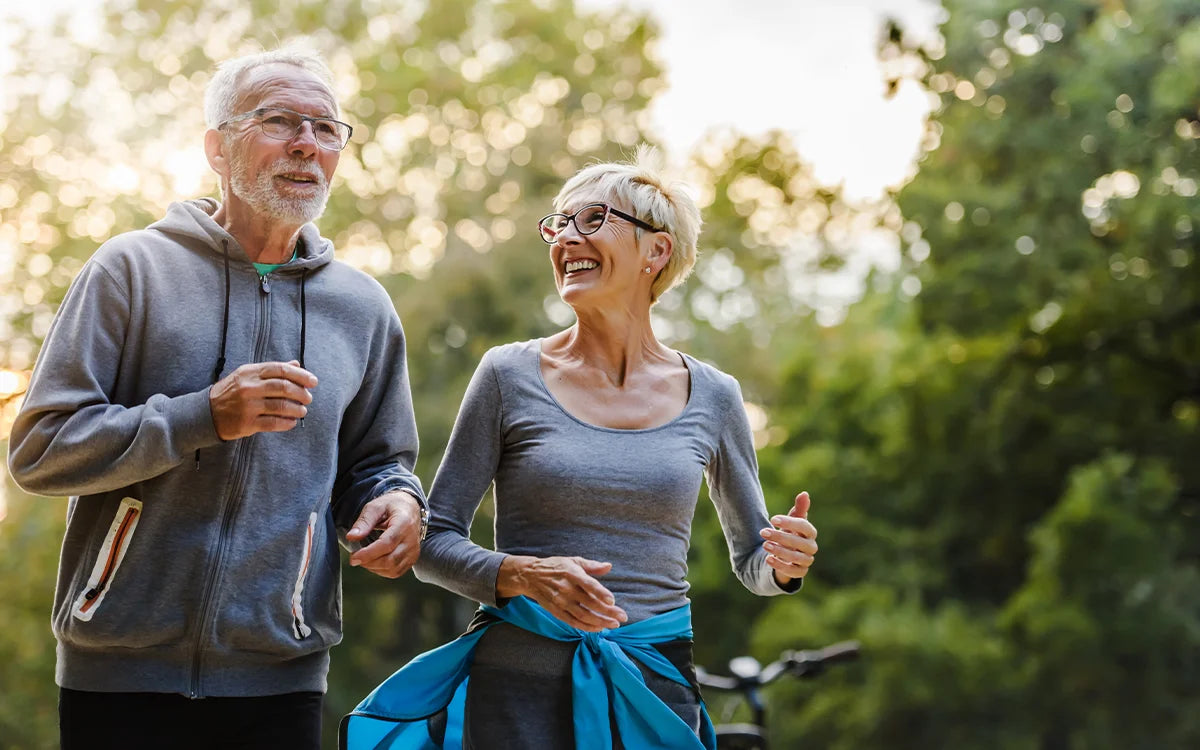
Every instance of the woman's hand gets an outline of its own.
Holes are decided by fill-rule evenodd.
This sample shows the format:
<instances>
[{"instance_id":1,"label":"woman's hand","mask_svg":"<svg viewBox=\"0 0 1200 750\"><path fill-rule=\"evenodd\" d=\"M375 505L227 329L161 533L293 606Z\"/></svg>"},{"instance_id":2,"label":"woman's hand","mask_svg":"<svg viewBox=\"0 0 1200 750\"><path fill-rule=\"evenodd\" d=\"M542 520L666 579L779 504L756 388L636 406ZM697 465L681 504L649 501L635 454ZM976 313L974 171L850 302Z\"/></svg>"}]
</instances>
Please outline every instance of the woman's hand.
<instances>
[{"instance_id":1,"label":"woman's hand","mask_svg":"<svg viewBox=\"0 0 1200 750\"><path fill-rule=\"evenodd\" d=\"M817 529L806 519L810 504L808 492L801 492L796 498L793 506L786 516L773 516L771 521L775 528L764 528L759 532L765 541L763 546L768 554L766 562L773 570L776 581L783 587L795 579L804 577L813 563L818 548L816 543Z\"/></svg>"},{"instance_id":2,"label":"woman's hand","mask_svg":"<svg viewBox=\"0 0 1200 750\"><path fill-rule=\"evenodd\" d=\"M595 578L608 573L612 567L611 563L594 561L579 557L539 557L508 555L501 564L496 587L497 598L507 598L523 595L532 599L560 620L580 630L595 632L618 627L627 619L626 613L615 605L614 595Z\"/></svg>"}]
</instances>

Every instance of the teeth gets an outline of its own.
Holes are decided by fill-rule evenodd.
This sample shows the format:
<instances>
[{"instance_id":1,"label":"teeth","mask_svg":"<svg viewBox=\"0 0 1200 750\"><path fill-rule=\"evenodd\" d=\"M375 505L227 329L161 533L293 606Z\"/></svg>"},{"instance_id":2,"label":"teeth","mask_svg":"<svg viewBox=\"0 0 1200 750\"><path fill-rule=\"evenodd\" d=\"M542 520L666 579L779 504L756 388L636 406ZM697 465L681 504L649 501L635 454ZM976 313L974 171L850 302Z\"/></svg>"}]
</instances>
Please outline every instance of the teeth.
<instances>
[{"instance_id":1,"label":"teeth","mask_svg":"<svg viewBox=\"0 0 1200 750\"><path fill-rule=\"evenodd\" d=\"M578 260L568 262L565 266L566 273L570 273L581 270L589 270L598 267L598 263L592 260Z\"/></svg>"}]
</instances>

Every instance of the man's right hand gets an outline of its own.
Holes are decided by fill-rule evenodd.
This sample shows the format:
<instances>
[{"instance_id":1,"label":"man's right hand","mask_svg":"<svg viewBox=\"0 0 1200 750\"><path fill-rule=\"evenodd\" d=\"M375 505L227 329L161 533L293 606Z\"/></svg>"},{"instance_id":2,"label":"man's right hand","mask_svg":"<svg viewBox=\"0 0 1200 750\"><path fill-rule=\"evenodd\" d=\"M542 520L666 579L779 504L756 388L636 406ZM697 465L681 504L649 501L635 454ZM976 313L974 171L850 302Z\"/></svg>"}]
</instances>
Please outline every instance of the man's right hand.
<instances>
[{"instance_id":1,"label":"man's right hand","mask_svg":"<svg viewBox=\"0 0 1200 750\"><path fill-rule=\"evenodd\" d=\"M317 378L294 360L290 362L267 362L242 365L212 386L209 396L213 420L218 436L225 442L261 432L280 432L292 429L307 413L307 405L313 401L310 390L317 385Z\"/></svg>"}]
</instances>

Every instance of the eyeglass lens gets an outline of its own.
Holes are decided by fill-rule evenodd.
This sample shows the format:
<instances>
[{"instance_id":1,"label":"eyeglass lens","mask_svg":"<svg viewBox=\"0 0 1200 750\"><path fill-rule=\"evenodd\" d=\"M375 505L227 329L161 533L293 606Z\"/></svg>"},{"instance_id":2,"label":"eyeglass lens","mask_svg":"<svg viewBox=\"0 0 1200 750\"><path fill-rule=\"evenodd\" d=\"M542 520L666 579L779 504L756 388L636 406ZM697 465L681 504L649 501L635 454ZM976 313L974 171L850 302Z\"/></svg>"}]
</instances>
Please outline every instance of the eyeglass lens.
<instances>
[{"instance_id":1,"label":"eyeglass lens","mask_svg":"<svg viewBox=\"0 0 1200 750\"><path fill-rule=\"evenodd\" d=\"M563 214L553 214L545 218L539 226L543 238L548 242L553 242L559 233L564 230L569 222L573 220L580 235L589 235L599 230L604 223L608 212L605 205L590 205L581 209L575 214L570 216Z\"/></svg>"},{"instance_id":2,"label":"eyeglass lens","mask_svg":"<svg viewBox=\"0 0 1200 750\"><path fill-rule=\"evenodd\" d=\"M283 140L288 140L294 137L301 129L304 119L286 112L274 111L263 114L261 125L264 133L271 137ZM311 119L314 137L319 144L328 149L339 150L343 148L349 136L346 127L337 121L326 119Z\"/></svg>"}]
</instances>

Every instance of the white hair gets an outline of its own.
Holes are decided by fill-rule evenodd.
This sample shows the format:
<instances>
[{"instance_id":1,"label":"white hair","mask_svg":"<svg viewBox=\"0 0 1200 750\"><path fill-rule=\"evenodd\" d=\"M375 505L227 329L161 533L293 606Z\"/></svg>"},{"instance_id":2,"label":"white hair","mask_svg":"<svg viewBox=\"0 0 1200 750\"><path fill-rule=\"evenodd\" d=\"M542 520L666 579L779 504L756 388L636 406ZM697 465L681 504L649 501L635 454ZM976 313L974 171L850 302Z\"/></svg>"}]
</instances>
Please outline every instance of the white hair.
<instances>
[{"instance_id":1,"label":"white hair","mask_svg":"<svg viewBox=\"0 0 1200 750\"><path fill-rule=\"evenodd\" d=\"M630 207L638 218L669 233L673 240L673 249L667 265L659 272L651 287L651 302L656 301L665 292L684 281L691 272L697 258L697 242L702 223L700 212L687 190L691 187L680 181L667 181L661 155L654 147L644 144L639 146L632 161L594 164L584 168L568 180L554 200L554 211L560 211L582 192L599 193L605 200Z\"/></svg>"},{"instance_id":2,"label":"white hair","mask_svg":"<svg viewBox=\"0 0 1200 750\"><path fill-rule=\"evenodd\" d=\"M311 73L326 85L332 96L334 89L332 72L318 53L310 48L299 44L291 44L278 49L265 51L227 60L219 64L216 73L206 87L204 106L206 125L214 129L238 113L235 109L244 93L241 88L248 73L255 68L267 64L284 64L293 65Z\"/></svg>"}]
</instances>

